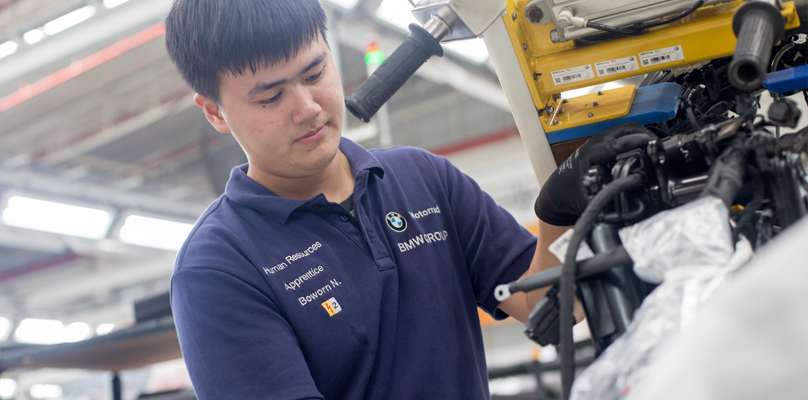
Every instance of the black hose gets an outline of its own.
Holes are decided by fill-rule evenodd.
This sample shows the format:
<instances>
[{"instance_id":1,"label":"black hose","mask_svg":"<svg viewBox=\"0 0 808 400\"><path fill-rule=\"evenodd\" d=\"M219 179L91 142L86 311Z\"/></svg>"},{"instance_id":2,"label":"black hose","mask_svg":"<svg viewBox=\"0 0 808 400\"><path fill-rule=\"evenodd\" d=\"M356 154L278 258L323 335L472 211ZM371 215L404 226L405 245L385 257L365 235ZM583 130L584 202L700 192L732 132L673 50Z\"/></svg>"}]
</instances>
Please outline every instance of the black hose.
<instances>
[{"instance_id":1,"label":"black hose","mask_svg":"<svg viewBox=\"0 0 808 400\"><path fill-rule=\"evenodd\" d=\"M597 254L591 258L581 261L577 266L577 271L576 278L583 278L594 275L617 266L629 264L633 262L623 246L617 246L606 252ZM508 289L511 294L521 292L527 292L557 284L560 278L563 266L561 265L556 267L550 268L530 275L508 284Z\"/></svg>"},{"instance_id":2,"label":"black hose","mask_svg":"<svg viewBox=\"0 0 808 400\"><path fill-rule=\"evenodd\" d=\"M645 29L662 25L678 20L690 14L703 5L704 0L698 0L693 6L673 16L655 21L638 25L628 28L619 28L605 25L589 21L587 21L586 27L587 27L613 33L630 36L637 36L642 34Z\"/></svg>"},{"instance_id":3,"label":"black hose","mask_svg":"<svg viewBox=\"0 0 808 400\"><path fill-rule=\"evenodd\" d=\"M626 191L639 187L643 181L642 175L634 174L613 181L600 190L591 201L574 226L574 232L570 240L561 274L559 287L560 291L560 343L562 386L563 399L569 399L571 389L575 371L574 356L574 345L572 336L573 316L573 288L577 267L576 256L579 248L585 237L589 234L601 211L607 207L616 196Z\"/></svg>"},{"instance_id":4,"label":"black hose","mask_svg":"<svg viewBox=\"0 0 808 400\"><path fill-rule=\"evenodd\" d=\"M604 31L617 34L629 36L637 36L643 33L641 30L637 30L629 28L619 28L601 24L587 20L586 27Z\"/></svg>"}]
</instances>

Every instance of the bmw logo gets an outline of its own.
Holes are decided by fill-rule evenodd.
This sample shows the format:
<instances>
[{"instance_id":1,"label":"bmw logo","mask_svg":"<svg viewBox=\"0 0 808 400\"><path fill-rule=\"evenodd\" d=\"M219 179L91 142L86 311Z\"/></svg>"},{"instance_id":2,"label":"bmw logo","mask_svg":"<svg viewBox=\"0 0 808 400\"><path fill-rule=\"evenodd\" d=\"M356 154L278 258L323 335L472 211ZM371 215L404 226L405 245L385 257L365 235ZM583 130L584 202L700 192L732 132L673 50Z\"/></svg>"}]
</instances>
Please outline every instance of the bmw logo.
<instances>
[{"instance_id":1,"label":"bmw logo","mask_svg":"<svg viewBox=\"0 0 808 400\"><path fill-rule=\"evenodd\" d=\"M389 212L386 216L386 223L393 231L398 232L403 232L407 227L407 223L403 216L398 213L394 212Z\"/></svg>"}]
</instances>

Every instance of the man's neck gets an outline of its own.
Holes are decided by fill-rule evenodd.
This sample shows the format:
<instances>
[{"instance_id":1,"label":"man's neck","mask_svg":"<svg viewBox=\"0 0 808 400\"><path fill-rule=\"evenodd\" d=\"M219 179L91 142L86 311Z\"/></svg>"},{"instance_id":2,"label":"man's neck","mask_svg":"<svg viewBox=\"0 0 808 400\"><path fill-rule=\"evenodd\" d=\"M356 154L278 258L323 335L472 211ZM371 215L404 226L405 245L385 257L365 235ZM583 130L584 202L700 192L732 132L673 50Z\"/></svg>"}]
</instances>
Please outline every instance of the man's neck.
<instances>
[{"instance_id":1,"label":"man's neck","mask_svg":"<svg viewBox=\"0 0 808 400\"><path fill-rule=\"evenodd\" d=\"M348 158L339 150L331 163L320 173L314 175L298 178L286 178L255 174L248 170L248 176L280 197L292 199L310 199L318 194L323 193L328 201L340 203L353 193L355 178L352 172Z\"/></svg>"}]
</instances>

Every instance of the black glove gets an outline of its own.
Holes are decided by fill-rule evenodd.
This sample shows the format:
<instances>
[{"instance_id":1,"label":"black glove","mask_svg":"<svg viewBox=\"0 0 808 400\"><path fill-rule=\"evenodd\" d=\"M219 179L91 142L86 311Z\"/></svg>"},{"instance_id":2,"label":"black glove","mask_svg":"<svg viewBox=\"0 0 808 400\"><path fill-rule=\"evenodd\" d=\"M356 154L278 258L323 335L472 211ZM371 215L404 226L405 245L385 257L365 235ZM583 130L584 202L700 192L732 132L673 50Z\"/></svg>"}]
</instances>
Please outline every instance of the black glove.
<instances>
[{"instance_id":1,"label":"black glove","mask_svg":"<svg viewBox=\"0 0 808 400\"><path fill-rule=\"evenodd\" d=\"M552 174L542 187L534 207L537 217L548 224L559 226L573 226L588 204L588 200L584 190L583 181L585 175L592 165L606 163L614 160L618 155L628 151L646 146L651 139L656 137L653 133L641 125L632 122L617 126L601 133L592 136L563 163Z\"/></svg>"}]
</instances>

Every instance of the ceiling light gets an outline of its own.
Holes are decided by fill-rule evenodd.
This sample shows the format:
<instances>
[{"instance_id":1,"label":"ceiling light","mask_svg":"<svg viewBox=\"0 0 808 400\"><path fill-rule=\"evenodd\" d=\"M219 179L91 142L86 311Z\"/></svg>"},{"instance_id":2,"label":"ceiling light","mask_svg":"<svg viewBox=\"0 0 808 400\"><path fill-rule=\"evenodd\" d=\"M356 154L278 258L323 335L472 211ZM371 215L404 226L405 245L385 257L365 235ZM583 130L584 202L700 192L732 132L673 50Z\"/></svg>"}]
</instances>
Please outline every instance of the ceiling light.
<instances>
[{"instance_id":1,"label":"ceiling light","mask_svg":"<svg viewBox=\"0 0 808 400\"><path fill-rule=\"evenodd\" d=\"M32 398L37 399L47 399L60 398L63 393L62 387L58 385L50 384L34 384L29 388L28 393Z\"/></svg>"},{"instance_id":2,"label":"ceiling light","mask_svg":"<svg viewBox=\"0 0 808 400\"><path fill-rule=\"evenodd\" d=\"M6 225L49 232L94 239L101 239L105 236L111 222L111 213L102 210L59 203L18 196L14 196L8 199L8 204L2 215L2 220Z\"/></svg>"},{"instance_id":3,"label":"ceiling light","mask_svg":"<svg viewBox=\"0 0 808 400\"><path fill-rule=\"evenodd\" d=\"M30 44L34 44L38 42L44 38L45 34L41 29L33 29L28 31L23 34L23 39L26 43Z\"/></svg>"},{"instance_id":4,"label":"ceiling light","mask_svg":"<svg viewBox=\"0 0 808 400\"><path fill-rule=\"evenodd\" d=\"M352 9L356 4L357 4L358 0L328 0L328 2L339 6L348 10Z\"/></svg>"},{"instance_id":5,"label":"ceiling light","mask_svg":"<svg viewBox=\"0 0 808 400\"><path fill-rule=\"evenodd\" d=\"M15 340L21 343L40 344L55 344L62 343L62 334L64 330L64 325L59 320L51 320L27 318L21 321L15 332L14 336Z\"/></svg>"},{"instance_id":6,"label":"ceiling light","mask_svg":"<svg viewBox=\"0 0 808 400\"><path fill-rule=\"evenodd\" d=\"M88 5L88 6L83 7L57 18L45 24L43 28L45 33L48 35L53 35L91 18L96 12L96 8L93 6Z\"/></svg>"},{"instance_id":7,"label":"ceiling light","mask_svg":"<svg viewBox=\"0 0 808 400\"><path fill-rule=\"evenodd\" d=\"M418 20L412 15L412 7L409 3L402 0L383 0L375 12L376 17L380 19L404 30L405 31L409 31L407 26L411 23L419 24Z\"/></svg>"},{"instance_id":8,"label":"ceiling light","mask_svg":"<svg viewBox=\"0 0 808 400\"><path fill-rule=\"evenodd\" d=\"M0 58L3 58L12 54L16 52L19 46L16 42L12 41L7 41L1 44L0 45Z\"/></svg>"},{"instance_id":9,"label":"ceiling light","mask_svg":"<svg viewBox=\"0 0 808 400\"><path fill-rule=\"evenodd\" d=\"M10 329L10 322L7 318L3 317L0 317L0 341L4 341L8 337Z\"/></svg>"},{"instance_id":10,"label":"ceiling light","mask_svg":"<svg viewBox=\"0 0 808 400\"><path fill-rule=\"evenodd\" d=\"M103 0L103 3L106 8L113 8L121 4L125 3L130 0Z\"/></svg>"},{"instance_id":11,"label":"ceiling light","mask_svg":"<svg viewBox=\"0 0 808 400\"><path fill-rule=\"evenodd\" d=\"M91 332L89 325L83 322L75 322L65 326L61 321L42 319L27 318L21 321L14 334L14 338L17 342L35 344L55 344L69 342L77 342L86 339L90 336Z\"/></svg>"},{"instance_id":12,"label":"ceiling light","mask_svg":"<svg viewBox=\"0 0 808 400\"><path fill-rule=\"evenodd\" d=\"M17 382L12 379L0 379L0 398L6 399L7 398L12 398L15 396L17 388Z\"/></svg>"},{"instance_id":13,"label":"ceiling light","mask_svg":"<svg viewBox=\"0 0 808 400\"><path fill-rule=\"evenodd\" d=\"M62 337L62 342L77 342L89 338L91 334L91 330L88 324L81 322L74 322L64 327Z\"/></svg>"},{"instance_id":14,"label":"ceiling light","mask_svg":"<svg viewBox=\"0 0 808 400\"><path fill-rule=\"evenodd\" d=\"M115 328L115 324L109 323L101 323L103 324L99 324L96 328L96 335L100 336L108 334Z\"/></svg>"},{"instance_id":15,"label":"ceiling light","mask_svg":"<svg viewBox=\"0 0 808 400\"><path fill-rule=\"evenodd\" d=\"M125 220L124 225L120 228L119 236L122 242L132 244L169 250L179 250L193 227L192 224L178 222L136 215L130 215Z\"/></svg>"}]
</instances>

